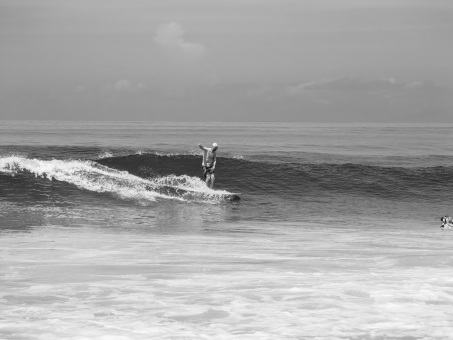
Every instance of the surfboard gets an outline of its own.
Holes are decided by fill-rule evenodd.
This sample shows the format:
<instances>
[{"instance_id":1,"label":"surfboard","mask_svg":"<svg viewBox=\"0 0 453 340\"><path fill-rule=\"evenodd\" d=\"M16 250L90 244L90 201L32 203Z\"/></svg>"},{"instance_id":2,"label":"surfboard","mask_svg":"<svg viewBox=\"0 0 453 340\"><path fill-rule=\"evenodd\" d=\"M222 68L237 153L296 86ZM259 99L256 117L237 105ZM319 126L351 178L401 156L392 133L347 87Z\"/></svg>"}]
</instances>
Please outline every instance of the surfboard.
<instances>
[{"instance_id":1,"label":"surfboard","mask_svg":"<svg viewBox=\"0 0 453 340\"><path fill-rule=\"evenodd\" d=\"M174 196L182 196L187 195L204 196L215 195L219 198L224 199L229 202L236 201L240 201L240 193L221 192L223 190L216 191L218 190L213 190L210 192L205 192L197 190L186 188L180 188L168 185L170 186L160 186L157 190L162 193L168 194ZM155 190L157 189L149 187L150 190Z\"/></svg>"},{"instance_id":2,"label":"surfboard","mask_svg":"<svg viewBox=\"0 0 453 340\"><path fill-rule=\"evenodd\" d=\"M195 190L194 190L187 188L174 188L179 194L183 194L185 193L189 194L202 195L207 195L207 196L211 195L215 195L228 201L238 201L242 198L240 198L240 193L235 193L225 192L221 192L226 190L213 190L210 192L206 192Z\"/></svg>"},{"instance_id":3,"label":"surfboard","mask_svg":"<svg viewBox=\"0 0 453 340\"><path fill-rule=\"evenodd\" d=\"M205 194L209 195L212 194L216 195L221 198L224 199L229 202L238 201L242 198L240 198L240 193L234 193L226 192L228 193L219 192L215 190L214 189L212 193L205 193L197 191L188 190L186 189L181 189L183 190L179 190L179 192L184 192L195 194L201 194L201 195Z\"/></svg>"}]
</instances>

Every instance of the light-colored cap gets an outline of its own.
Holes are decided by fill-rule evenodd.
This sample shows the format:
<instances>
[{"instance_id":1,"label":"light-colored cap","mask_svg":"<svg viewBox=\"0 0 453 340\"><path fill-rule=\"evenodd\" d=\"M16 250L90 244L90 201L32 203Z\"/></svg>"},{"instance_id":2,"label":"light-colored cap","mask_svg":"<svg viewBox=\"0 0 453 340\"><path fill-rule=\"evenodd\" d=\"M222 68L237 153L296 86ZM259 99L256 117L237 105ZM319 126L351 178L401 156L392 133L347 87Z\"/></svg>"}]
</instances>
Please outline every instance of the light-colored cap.
<instances>
[{"instance_id":1,"label":"light-colored cap","mask_svg":"<svg viewBox=\"0 0 453 340\"><path fill-rule=\"evenodd\" d=\"M212 142L212 146L213 148L218 147L218 144L214 142L213 144Z\"/></svg>"}]
</instances>

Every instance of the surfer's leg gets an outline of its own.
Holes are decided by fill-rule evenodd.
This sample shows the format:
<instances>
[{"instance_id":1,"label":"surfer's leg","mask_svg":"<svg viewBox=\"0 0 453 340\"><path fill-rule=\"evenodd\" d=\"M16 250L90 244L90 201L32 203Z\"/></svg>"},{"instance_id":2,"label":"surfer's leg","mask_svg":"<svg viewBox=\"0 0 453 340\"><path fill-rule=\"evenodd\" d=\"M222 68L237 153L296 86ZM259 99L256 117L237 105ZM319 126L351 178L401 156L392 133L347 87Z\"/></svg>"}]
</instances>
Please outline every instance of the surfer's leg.
<instances>
[{"instance_id":1,"label":"surfer's leg","mask_svg":"<svg viewBox=\"0 0 453 340\"><path fill-rule=\"evenodd\" d=\"M215 175L212 173L211 172L210 177L211 181L210 186L211 190L213 188L215 179Z\"/></svg>"},{"instance_id":2,"label":"surfer's leg","mask_svg":"<svg viewBox=\"0 0 453 340\"><path fill-rule=\"evenodd\" d=\"M211 176L210 178L210 174L208 171L205 176L205 182L208 187L210 186Z\"/></svg>"}]
</instances>

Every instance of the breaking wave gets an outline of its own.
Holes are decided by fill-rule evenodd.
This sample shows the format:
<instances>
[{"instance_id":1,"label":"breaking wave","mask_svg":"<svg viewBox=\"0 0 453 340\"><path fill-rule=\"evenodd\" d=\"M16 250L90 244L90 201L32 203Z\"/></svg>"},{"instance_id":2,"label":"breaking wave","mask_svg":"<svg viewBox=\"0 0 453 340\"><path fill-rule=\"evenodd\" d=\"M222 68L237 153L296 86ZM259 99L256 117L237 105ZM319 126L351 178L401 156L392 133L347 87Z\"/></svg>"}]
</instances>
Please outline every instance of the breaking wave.
<instances>
[{"instance_id":1,"label":"breaking wave","mask_svg":"<svg viewBox=\"0 0 453 340\"><path fill-rule=\"evenodd\" d=\"M29 179L30 175L36 177L67 183L73 185L82 190L99 193L106 193L124 200L133 200L142 203L153 202L159 199L170 199L183 201L190 200L199 200L214 201L229 193L225 191L215 191L208 188L200 178L185 175L177 176L173 175L151 178L143 178L125 171L110 168L93 161L69 160L47 160L31 159L18 156L0 157L0 174L12 176L24 175L24 181ZM0 185L4 186L9 184L2 181Z\"/></svg>"}]
</instances>

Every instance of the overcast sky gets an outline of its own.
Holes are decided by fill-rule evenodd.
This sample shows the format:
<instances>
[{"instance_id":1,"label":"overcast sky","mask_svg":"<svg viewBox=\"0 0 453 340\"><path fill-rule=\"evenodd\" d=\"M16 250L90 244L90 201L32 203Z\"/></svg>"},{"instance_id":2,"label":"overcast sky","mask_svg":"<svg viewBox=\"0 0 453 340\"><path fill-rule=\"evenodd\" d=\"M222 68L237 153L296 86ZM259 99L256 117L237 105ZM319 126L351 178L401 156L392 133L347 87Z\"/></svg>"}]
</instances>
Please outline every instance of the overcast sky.
<instances>
[{"instance_id":1,"label":"overcast sky","mask_svg":"<svg viewBox=\"0 0 453 340\"><path fill-rule=\"evenodd\" d=\"M379 122L453 122L453 0L0 0L0 119L118 120L239 121Z\"/></svg>"}]
</instances>

